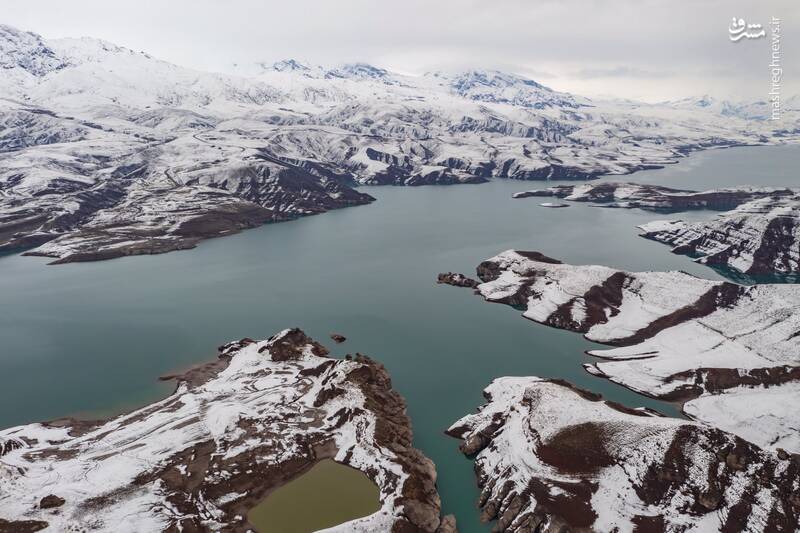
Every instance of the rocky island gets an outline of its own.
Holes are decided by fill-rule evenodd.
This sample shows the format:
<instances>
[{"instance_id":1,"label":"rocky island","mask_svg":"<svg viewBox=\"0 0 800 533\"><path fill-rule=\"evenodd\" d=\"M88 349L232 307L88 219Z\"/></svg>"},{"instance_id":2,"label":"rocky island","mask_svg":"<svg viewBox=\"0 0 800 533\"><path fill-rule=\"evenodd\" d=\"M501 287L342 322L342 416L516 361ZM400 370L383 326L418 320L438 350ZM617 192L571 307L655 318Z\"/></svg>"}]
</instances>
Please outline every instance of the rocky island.
<instances>
[{"instance_id":1,"label":"rocky island","mask_svg":"<svg viewBox=\"0 0 800 533\"><path fill-rule=\"evenodd\" d=\"M658 416L646 410L625 408L563 382L532 377L507 377L497 379L483 392L487 402L478 412L458 420L447 433L462 440L461 451L474 459L481 494L479 502L482 520L498 520L493 530L517 533L539 531L654 531L794 532L800 528L800 456L765 450L731 434L699 423Z\"/></svg>"},{"instance_id":2,"label":"rocky island","mask_svg":"<svg viewBox=\"0 0 800 533\"><path fill-rule=\"evenodd\" d=\"M643 237L671 245L673 253L689 255L701 263L731 269L748 275L800 275L800 189L765 187L740 187L717 189L702 192L633 183L600 182L580 185L565 185L514 193L513 198L542 197L555 197L578 202L592 202L601 207L636 208L653 211L674 212L696 209L721 210L725 212L705 221L688 223L680 220L656 221L639 226Z\"/></svg>"},{"instance_id":3,"label":"rocky island","mask_svg":"<svg viewBox=\"0 0 800 533\"><path fill-rule=\"evenodd\" d=\"M295 328L261 341L244 339L221 346L219 359L170 378L179 384L170 397L132 412L103 421L59 420L10 428L0 432L0 531L34 532L45 528L55 531L120 531L120 524L136 524L137 531L253 531L246 518L248 510L276 488L308 470L326 457L364 472L380 488L380 511L338 527L340 531L455 532L453 518L441 519L434 464L412 446L412 434L403 399L393 390L384 366L364 356L337 360L326 357L327 350Z\"/></svg>"}]
</instances>

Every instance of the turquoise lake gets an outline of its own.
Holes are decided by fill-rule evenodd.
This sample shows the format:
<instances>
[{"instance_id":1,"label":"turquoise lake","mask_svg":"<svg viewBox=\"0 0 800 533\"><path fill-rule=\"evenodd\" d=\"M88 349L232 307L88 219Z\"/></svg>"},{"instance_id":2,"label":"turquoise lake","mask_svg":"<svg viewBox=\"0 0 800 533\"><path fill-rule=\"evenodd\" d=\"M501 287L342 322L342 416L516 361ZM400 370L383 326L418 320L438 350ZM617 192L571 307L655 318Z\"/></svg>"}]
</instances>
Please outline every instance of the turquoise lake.
<instances>
[{"instance_id":1,"label":"turquoise lake","mask_svg":"<svg viewBox=\"0 0 800 533\"><path fill-rule=\"evenodd\" d=\"M494 377L510 375L557 376L631 406L645 405L675 415L675 407L642 397L583 371L584 351L596 346L574 334L534 324L511 307L486 303L469 290L435 284L438 272L455 271L472 275L479 262L509 248L539 251L566 262L602 264L632 270L679 269L717 280L718 273L669 252L669 247L637 237L636 225L660 218L701 219L715 215L709 211L664 216L637 210L601 209L578 203L564 209L544 209L535 198L512 200L513 192L560 183L495 181L486 184L445 187L363 187L378 200L374 203L251 230L233 236L204 242L194 250L92 263L46 266L46 259L13 255L0 256L0 427L71 415L98 416L136 407L171 392L173 385L157 382L157 377L215 357L218 344L244 337L265 338L282 329L296 325L332 349L336 356L359 351L385 363L396 387L406 398L414 426L415 444L436 462L445 513L456 513L461 533L488 530L479 523L475 504L478 494L471 463L457 451L458 442L442 433L449 425L482 403L481 391ZM698 189L741 184L798 185L800 146L718 149L693 155L678 165L615 179ZM332 331L346 335L347 342L336 347L328 337Z\"/></svg>"}]
</instances>

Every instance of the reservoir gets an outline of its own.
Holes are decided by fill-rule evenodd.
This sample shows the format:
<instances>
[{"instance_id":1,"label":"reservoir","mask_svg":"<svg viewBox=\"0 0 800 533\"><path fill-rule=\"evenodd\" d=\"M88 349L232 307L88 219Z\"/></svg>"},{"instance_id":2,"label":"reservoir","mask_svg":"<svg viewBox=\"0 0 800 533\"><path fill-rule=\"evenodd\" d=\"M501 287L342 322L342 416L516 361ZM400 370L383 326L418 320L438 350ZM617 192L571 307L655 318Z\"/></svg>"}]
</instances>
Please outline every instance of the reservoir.
<instances>
[{"instance_id":1,"label":"reservoir","mask_svg":"<svg viewBox=\"0 0 800 533\"><path fill-rule=\"evenodd\" d=\"M544 209L536 199L511 199L513 192L560 183L497 181L485 184L442 187L364 187L377 202L251 230L229 237L205 241L193 250L99 262L46 266L47 259L8 254L0 258L0 423L1 427L77 414L91 416L113 414L157 399L171 392L174 385L158 382L157 377L215 357L217 345L244 337L261 339L295 325L330 348L335 357L358 351L373 357L387 366L396 389L407 399L417 446L436 463L444 513L455 513L461 533L489 530L478 522L477 489L471 461L457 451L458 442L442 433L447 427L482 404L481 390L495 377L529 375L562 378L630 406L648 406L674 416L674 406L651 400L584 372L580 363L591 359L583 351L597 347L579 335L542 326L522 318L518 309L486 303L469 290L435 284L438 272L453 271L473 275L479 262L509 248L538 251L566 262L600 264L632 270L679 269L715 280L721 275L682 256L670 254L669 247L638 237L635 225L666 217L638 210L602 209L572 202L566 209ZM798 178L789 172L800 167L800 146L718 149L696 154L676 166L613 178L697 189L738 184L791 185ZM666 216L697 221L717 213L697 211ZM347 336L347 342L337 346L327 337L333 331Z\"/></svg>"}]
</instances>

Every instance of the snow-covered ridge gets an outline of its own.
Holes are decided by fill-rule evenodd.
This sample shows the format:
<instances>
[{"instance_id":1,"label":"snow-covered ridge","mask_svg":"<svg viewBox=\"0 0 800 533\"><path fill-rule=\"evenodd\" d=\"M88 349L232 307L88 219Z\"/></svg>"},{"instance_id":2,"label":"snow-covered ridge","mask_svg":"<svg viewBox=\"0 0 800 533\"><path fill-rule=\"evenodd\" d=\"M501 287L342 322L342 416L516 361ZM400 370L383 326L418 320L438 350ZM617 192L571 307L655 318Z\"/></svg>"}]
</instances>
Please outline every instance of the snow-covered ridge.
<instances>
[{"instance_id":1,"label":"snow-covered ridge","mask_svg":"<svg viewBox=\"0 0 800 533\"><path fill-rule=\"evenodd\" d=\"M706 221L687 223L681 220L657 221L639 226L644 237L672 245L674 253L690 255L703 264L726 267L746 274L765 275L792 275L800 273L800 189L769 187L733 187L705 191L679 190L661 186L603 181L577 185L564 185L515 193L513 198L544 197L556 197L579 202L594 202L599 207L630 208L667 212L674 212L697 209L731 210Z\"/></svg>"},{"instance_id":2,"label":"snow-covered ridge","mask_svg":"<svg viewBox=\"0 0 800 533\"><path fill-rule=\"evenodd\" d=\"M583 333L587 339L617 347L589 352L604 361L585 366L588 372L610 379L638 392L666 400L683 402L684 411L694 417L764 447L800 452L800 415L794 406L800 387L800 286L787 284L747 286L701 279L682 272L625 272L602 266L578 266L564 264L538 253L508 250L482 263L477 269L482 282L476 289L487 301L523 306L523 316L542 324Z\"/></svg>"},{"instance_id":3,"label":"snow-covered ridge","mask_svg":"<svg viewBox=\"0 0 800 533\"><path fill-rule=\"evenodd\" d=\"M462 440L461 451L475 459L483 521L498 519L494 530L507 532L554 531L686 531L791 532L800 529L800 457L765 451L730 434L700 424L656 416L644 410L627 409L561 382L531 377L507 377L495 379L483 392L488 402L476 413L460 419L447 432Z\"/></svg>"},{"instance_id":4,"label":"snow-covered ridge","mask_svg":"<svg viewBox=\"0 0 800 533\"><path fill-rule=\"evenodd\" d=\"M191 247L191 240L175 240L176 213L194 212L199 216L214 203L202 201L208 186L234 196L229 203L249 203L277 213L274 221L371 201L350 188L358 184L418 185L479 183L494 178L532 180L592 178L604 174L623 174L679 161L689 151L718 146L757 145L798 141L798 114L787 110L781 123L749 121L708 110L590 100L554 91L522 76L488 70L408 76L363 63L318 68L293 60L236 70L241 75L199 72L97 39L48 39L5 26L0 33L0 153L0 249L18 249L54 242L35 252L65 260L70 256L100 260L120 245L136 254ZM97 240L99 222L114 220L129 227L110 235ZM237 217L215 235L256 224L257 217ZM170 206L163 221L149 215L164 208L166 195ZM143 228L152 226L155 241L142 240ZM218 219L221 214L209 211L206 218Z\"/></svg>"},{"instance_id":5,"label":"snow-covered ridge","mask_svg":"<svg viewBox=\"0 0 800 533\"><path fill-rule=\"evenodd\" d=\"M796 196L800 189L748 186L714 189L705 191L684 190L655 185L607 181L573 185L561 185L547 188L524 191L513 194L513 198L544 197L555 197L578 202L592 202L602 207L625 208L637 208L656 211L683 211L693 209L712 209L721 210L730 209L750 201L760 199L778 200Z\"/></svg>"},{"instance_id":6,"label":"snow-covered ridge","mask_svg":"<svg viewBox=\"0 0 800 533\"><path fill-rule=\"evenodd\" d=\"M22 32L6 25L0 24L0 67L4 72L4 77L10 72L21 70L30 75L40 77L50 72L61 69L67 66L65 61L59 58L56 53L44 41L39 35L29 32Z\"/></svg>"},{"instance_id":7,"label":"snow-covered ridge","mask_svg":"<svg viewBox=\"0 0 800 533\"><path fill-rule=\"evenodd\" d=\"M800 192L794 191L793 195L772 195L741 204L731 211L719 215L707 221L688 223L680 220L656 221L639 226L643 236L672 246L672 253L688 254L700 263L729 268L750 275L800 275Z\"/></svg>"},{"instance_id":8,"label":"snow-covered ridge","mask_svg":"<svg viewBox=\"0 0 800 533\"><path fill-rule=\"evenodd\" d=\"M365 532L399 530L452 532L453 521L440 519L434 465L411 445L411 431L403 400L393 389L383 366L362 356L340 360L326 358L327 350L296 329L285 331L263 342L244 339L220 347L220 360L195 368L178 377L178 389L170 397L109 421L83 422L70 419L10 428L0 432L0 504L3 528L57 531L179 531L220 530L236 532L253 531L244 516L266 493L309 469L319 460L328 457L363 471L379 486L382 508L374 514L339 526L333 530Z\"/></svg>"}]
</instances>

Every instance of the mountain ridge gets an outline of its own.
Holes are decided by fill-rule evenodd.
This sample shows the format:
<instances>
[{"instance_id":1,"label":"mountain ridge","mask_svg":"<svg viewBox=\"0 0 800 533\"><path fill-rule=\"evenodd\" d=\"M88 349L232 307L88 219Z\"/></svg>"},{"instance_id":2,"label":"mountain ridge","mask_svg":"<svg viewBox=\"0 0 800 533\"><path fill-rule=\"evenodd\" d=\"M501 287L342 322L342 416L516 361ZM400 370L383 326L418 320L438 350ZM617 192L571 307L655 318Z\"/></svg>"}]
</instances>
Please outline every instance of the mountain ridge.
<instances>
[{"instance_id":1,"label":"mountain ridge","mask_svg":"<svg viewBox=\"0 0 800 533\"><path fill-rule=\"evenodd\" d=\"M195 240L163 244L158 238L175 238L177 218L146 216L167 197L181 210L206 218L208 186L278 214L281 220L372 201L351 188L360 184L407 185L479 183L494 178L527 180L590 179L606 174L619 175L675 163L692 151L715 147L774 144L800 140L800 110L779 123L726 116L713 106L703 108L590 100L551 89L520 75L479 69L410 77L362 62L325 68L287 59L254 72L243 65L236 74L211 73L181 67L140 52L92 38L50 40L3 25L0 64L6 66L0 88L0 249L18 249L50 243L41 252L62 262L70 257L101 258L110 249L163 251L188 247ZM131 241L120 242L118 232L81 231L110 221L121 224ZM140 240L144 220L153 228L152 242Z\"/></svg>"}]
</instances>

